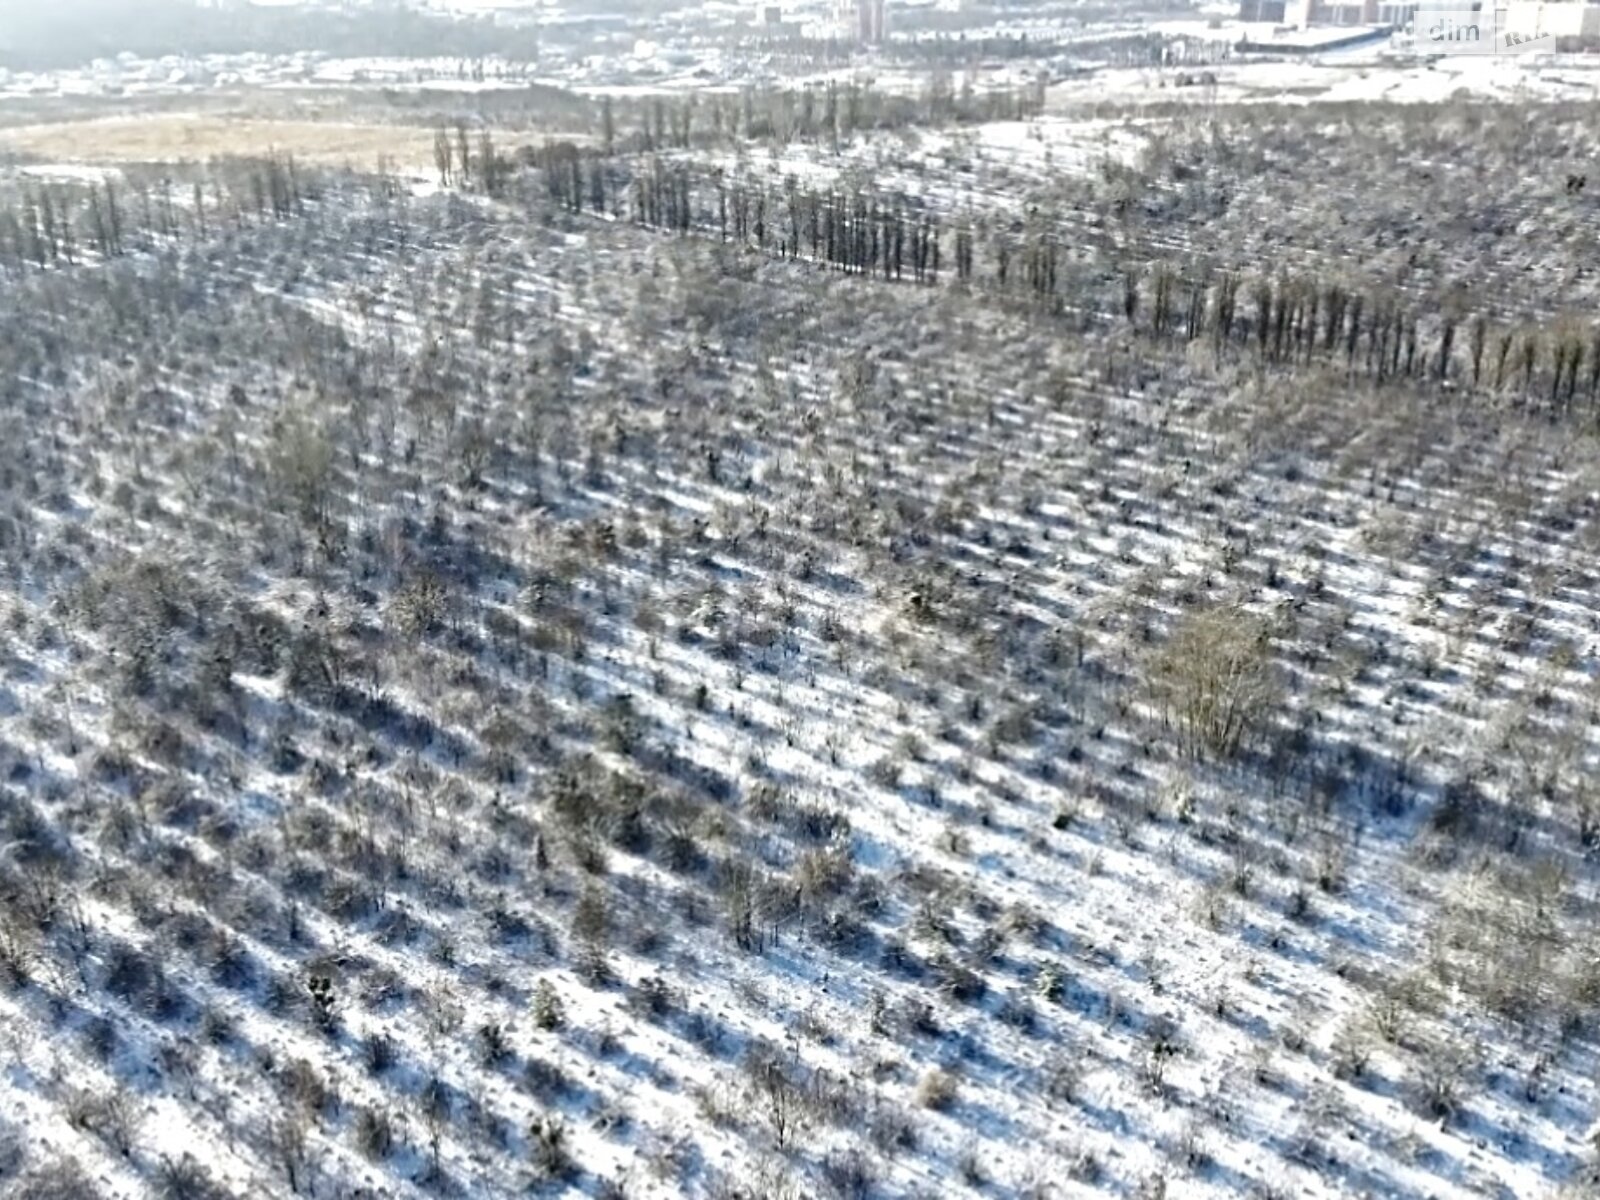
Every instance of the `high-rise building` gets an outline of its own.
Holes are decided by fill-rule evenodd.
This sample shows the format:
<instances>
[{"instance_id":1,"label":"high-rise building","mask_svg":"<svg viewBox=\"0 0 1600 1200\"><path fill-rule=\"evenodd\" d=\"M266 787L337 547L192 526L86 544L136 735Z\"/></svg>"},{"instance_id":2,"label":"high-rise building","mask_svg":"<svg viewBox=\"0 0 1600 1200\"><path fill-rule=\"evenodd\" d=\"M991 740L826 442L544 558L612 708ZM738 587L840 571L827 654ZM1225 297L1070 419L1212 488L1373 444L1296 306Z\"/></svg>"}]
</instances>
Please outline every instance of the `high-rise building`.
<instances>
[{"instance_id":1,"label":"high-rise building","mask_svg":"<svg viewBox=\"0 0 1600 1200\"><path fill-rule=\"evenodd\" d=\"M887 0L860 0L864 16L863 41L873 45L887 40Z\"/></svg>"},{"instance_id":2,"label":"high-rise building","mask_svg":"<svg viewBox=\"0 0 1600 1200\"><path fill-rule=\"evenodd\" d=\"M837 14L840 27L846 37L862 45L878 44L888 39L888 15L887 0L839 0Z\"/></svg>"}]
</instances>

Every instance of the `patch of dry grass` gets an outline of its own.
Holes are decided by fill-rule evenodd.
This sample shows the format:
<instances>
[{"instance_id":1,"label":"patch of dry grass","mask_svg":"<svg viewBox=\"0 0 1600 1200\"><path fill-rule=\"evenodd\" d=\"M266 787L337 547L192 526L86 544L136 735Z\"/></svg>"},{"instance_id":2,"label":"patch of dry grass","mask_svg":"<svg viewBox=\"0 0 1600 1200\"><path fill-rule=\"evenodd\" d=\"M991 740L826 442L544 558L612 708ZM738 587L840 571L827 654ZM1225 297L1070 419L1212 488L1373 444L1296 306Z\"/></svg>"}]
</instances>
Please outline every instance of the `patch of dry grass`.
<instances>
[{"instance_id":1,"label":"patch of dry grass","mask_svg":"<svg viewBox=\"0 0 1600 1200\"><path fill-rule=\"evenodd\" d=\"M212 115L163 113L38 123L0 130L0 149L53 161L97 164L139 162L200 162L223 156L255 156L274 151L291 153L308 164L375 168L382 157L402 169L429 169L433 161L434 129L424 126L304 120L240 118ZM515 136L497 134L497 145L508 151L517 143Z\"/></svg>"}]
</instances>

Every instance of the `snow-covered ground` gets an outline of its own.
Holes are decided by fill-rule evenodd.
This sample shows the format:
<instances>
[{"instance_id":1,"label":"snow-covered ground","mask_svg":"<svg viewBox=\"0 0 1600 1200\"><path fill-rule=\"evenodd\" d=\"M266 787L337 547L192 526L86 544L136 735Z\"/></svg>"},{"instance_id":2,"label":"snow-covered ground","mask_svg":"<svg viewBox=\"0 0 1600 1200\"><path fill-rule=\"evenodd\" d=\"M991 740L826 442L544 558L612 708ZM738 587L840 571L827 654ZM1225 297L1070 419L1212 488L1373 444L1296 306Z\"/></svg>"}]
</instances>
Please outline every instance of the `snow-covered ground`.
<instances>
[{"instance_id":1,"label":"snow-covered ground","mask_svg":"<svg viewBox=\"0 0 1600 1200\"><path fill-rule=\"evenodd\" d=\"M1597 213L1576 179L1598 148L1583 108L1530 103L1586 96L1573 63L1338 60L1158 71L1102 70L1053 85L1044 117L580 160L613 204L559 211L543 174L521 170L501 192L317 174L232 163L161 182L52 159L0 176L0 1192L22 1196L898 1197L1580 1197L1596 1186L1596 908L1600 340L1585 260ZM842 271L767 244L792 190L917 201L945 222L938 272ZM311 59L230 64L252 83L449 86L452 65ZM628 185L680 164L699 172L686 236L646 226ZM727 237L723 188L760 192L763 234ZM183 65L126 62L94 70L160 92ZM1027 290L1046 241L1062 250L1062 284ZM979 265L957 278L955 236L977 229Z\"/></svg>"},{"instance_id":2,"label":"snow-covered ground","mask_svg":"<svg viewBox=\"0 0 1600 1200\"><path fill-rule=\"evenodd\" d=\"M18 363L5 466L38 463L8 509L4 744L10 956L3 1119L20 1132L29 1169L76 1162L87 1194L141 1197L195 1163L219 1195L518 1193L542 1172L589 1194L872 1194L1537 1195L1586 1169L1595 1072L1583 988L1593 875L1567 822L1565 775L1522 816L1495 813L1523 790L1515 755L1451 806L1489 747L1576 738L1561 770L1587 771L1594 626L1583 559L1600 490L1585 435L1516 417L1470 420L1424 392L1317 400L1311 371L1294 392L1153 344L1142 357L925 290L857 282L794 263L739 267L621 224L550 225L442 195L404 212L351 196L287 225L246 228L186 267L160 327L86 338L57 383ZM1148 693L1154 650L1185 613L1230 607L1261 626L1288 685L1271 737L1238 762L1185 757ZM105 288L46 274L9 300L14 349L42 335L47 285L59 320L110 331ZM152 304L165 286L161 259L114 270ZM331 978L333 1019L322 1028L308 980ZM548 1148L556 1119L576 1172Z\"/></svg>"}]
</instances>

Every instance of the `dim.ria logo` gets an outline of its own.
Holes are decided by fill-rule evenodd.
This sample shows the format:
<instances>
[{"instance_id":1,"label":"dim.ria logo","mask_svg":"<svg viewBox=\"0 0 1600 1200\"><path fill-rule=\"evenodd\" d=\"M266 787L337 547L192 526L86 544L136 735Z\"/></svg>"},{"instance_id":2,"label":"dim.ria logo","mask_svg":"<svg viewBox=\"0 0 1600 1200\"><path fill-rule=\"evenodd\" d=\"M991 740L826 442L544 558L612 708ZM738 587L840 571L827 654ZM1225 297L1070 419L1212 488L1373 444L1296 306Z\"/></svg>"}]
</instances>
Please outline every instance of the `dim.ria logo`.
<instances>
[{"instance_id":1,"label":"dim.ria logo","mask_svg":"<svg viewBox=\"0 0 1600 1200\"><path fill-rule=\"evenodd\" d=\"M1424 54L1466 54L1487 55L1510 54L1554 47L1554 32L1543 29L1538 21L1510 20L1513 9L1495 6L1493 0L1481 5L1458 0L1430 3L1425 0L1417 6L1414 20L1414 43L1418 52ZM1537 13L1544 7L1531 6L1525 11Z\"/></svg>"}]
</instances>

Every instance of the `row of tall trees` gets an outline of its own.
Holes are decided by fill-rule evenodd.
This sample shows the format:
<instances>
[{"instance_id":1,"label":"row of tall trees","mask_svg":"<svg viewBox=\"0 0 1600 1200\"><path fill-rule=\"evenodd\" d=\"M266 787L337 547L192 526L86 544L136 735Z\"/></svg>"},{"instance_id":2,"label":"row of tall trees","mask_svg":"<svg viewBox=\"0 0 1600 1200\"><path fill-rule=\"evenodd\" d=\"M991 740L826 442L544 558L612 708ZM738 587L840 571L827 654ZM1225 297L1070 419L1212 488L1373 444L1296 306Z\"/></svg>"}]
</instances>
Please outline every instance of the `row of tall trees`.
<instances>
[{"instance_id":1,"label":"row of tall trees","mask_svg":"<svg viewBox=\"0 0 1600 1200\"><path fill-rule=\"evenodd\" d=\"M0 263L15 266L29 262L41 267L60 262L71 264L76 261L77 229L76 198L62 189L48 185L22 189L13 203L0 211ZM91 202L98 207L100 198L98 190L91 190ZM104 214L97 214L97 223L104 229Z\"/></svg>"},{"instance_id":2,"label":"row of tall trees","mask_svg":"<svg viewBox=\"0 0 1600 1200\"><path fill-rule=\"evenodd\" d=\"M475 138L470 135L465 123L458 122L453 129L441 127L435 131L433 151L435 167L440 185L465 190L475 190L494 197L502 196L512 173L512 163L497 151L492 130L485 128L479 130Z\"/></svg>"},{"instance_id":3,"label":"row of tall trees","mask_svg":"<svg viewBox=\"0 0 1600 1200\"><path fill-rule=\"evenodd\" d=\"M801 188L792 178L778 190L731 178L719 168L707 171L687 162L652 158L631 173L611 159L583 155L569 143L559 143L540 152L547 193L558 205L574 213L591 212L681 234L709 234L786 258L807 258L850 273L932 282L937 276L941 255L938 222L930 212L906 199L857 190Z\"/></svg>"},{"instance_id":4,"label":"row of tall trees","mask_svg":"<svg viewBox=\"0 0 1600 1200\"><path fill-rule=\"evenodd\" d=\"M248 219L280 219L303 212L309 194L292 156L284 154L235 161L188 173L188 177L108 174L102 181L42 181L21 186L0 201L0 271L71 266L85 259L104 260L188 235L204 235L213 224Z\"/></svg>"},{"instance_id":5,"label":"row of tall trees","mask_svg":"<svg viewBox=\"0 0 1600 1200\"><path fill-rule=\"evenodd\" d=\"M936 283L943 263L952 264L955 282L978 293L1092 321L1115 318L1157 339L1211 340L1219 351L1229 346L1253 354L1266 364L1336 363L1379 382L1399 378L1509 391L1567 411L1581 398L1600 403L1600 328L1575 320L1497 324L1456 304L1427 306L1389 290L1308 276L1252 275L1200 265L1184 272L1165 262L1123 270L1115 291L1106 292L1104 271L1069 271L1071 232L1036 220L1020 231L988 228L976 220L942 220L913 197L881 195L870 190L802 187L791 176L778 187L679 160L650 159L632 164L563 146L545 157L546 179L553 197L573 212L594 211L649 227L743 244L762 252L892 281Z\"/></svg>"},{"instance_id":6,"label":"row of tall trees","mask_svg":"<svg viewBox=\"0 0 1600 1200\"><path fill-rule=\"evenodd\" d=\"M1399 377L1516 394L1525 399L1542 401L1553 412L1572 413L1580 396L1592 406L1600 402L1600 325L1571 316L1496 323L1483 313L1469 313L1457 302L1427 308L1384 289L1319 278L1288 275L1245 278L1234 272L1195 273L1186 279L1165 263L1124 273L1123 318L1159 338L1209 336L1219 347L1230 344L1249 349L1267 364L1334 363L1379 382Z\"/></svg>"},{"instance_id":7,"label":"row of tall trees","mask_svg":"<svg viewBox=\"0 0 1600 1200\"><path fill-rule=\"evenodd\" d=\"M878 92L868 84L834 83L798 89L747 89L736 95L713 93L619 101L607 95L600 102L598 136L588 154L603 157L648 155L675 150L732 145L750 141L802 142L839 141L864 130L907 127L916 124L943 125L1029 117L1043 110L1043 83L982 91L954 90L948 74L937 74L922 99ZM472 134L464 122L434 131L433 161L440 185L501 195L511 175L512 160L496 152L492 131L486 127ZM578 152L573 143L562 141L520 151L517 157L532 165L588 176L572 159ZM551 189L569 208L576 203L570 182ZM576 192L586 193L581 181Z\"/></svg>"},{"instance_id":8,"label":"row of tall trees","mask_svg":"<svg viewBox=\"0 0 1600 1200\"><path fill-rule=\"evenodd\" d=\"M957 87L949 70L936 71L921 96L885 92L865 83L830 81L821 85L796 88L747 88L734 95L710 92L636 99L602 99L599 114L599 145L605 154L650 152L724 145L740 141L835 142L863 131L1028 118L1043 110L1044 75L1029 83L977 90L968 84Z\"/></svg>"},{"instance_id":9,"label":"row of tall trees","mask_svg":"<svg viewBox=\"0 0 1600 1200\"><path fill-rule=\"evenodd\" d=\"M1031 217L1020 230L933 212L917 198L858 188L803 187L792 176L776 185L681 159L609 157L561 141L529 154L553 200L574 213L593 213L683 235L715 237L766 253L890 281L936 282L948 266L956 284L982 295L1096 322L1114 318L1156 339L1211 340L1218 350L1232 346L1274 366L1323 361L1381 382L1400 377L1513 394L1562 413L1600 404L1600 328L1577 317L1496 321L1461 302L1430 304L1385 288L1314 276L1245 274L1204 264L1180 269L1165 261L1113 274L1081 264L1105 261L1103 245L1086 257L1074 231ZM277 155L216 165L187 179L109 176L101 182L40 182L17 188L0 207L0 271L55 267L124 254L230 221L285 218L304 210L308 192L292 156ZM509 191L514 164L499 154L487 130L474 141L460 126L437 137L441 179L498 196Z\"/></svg>"}]
</instances>

